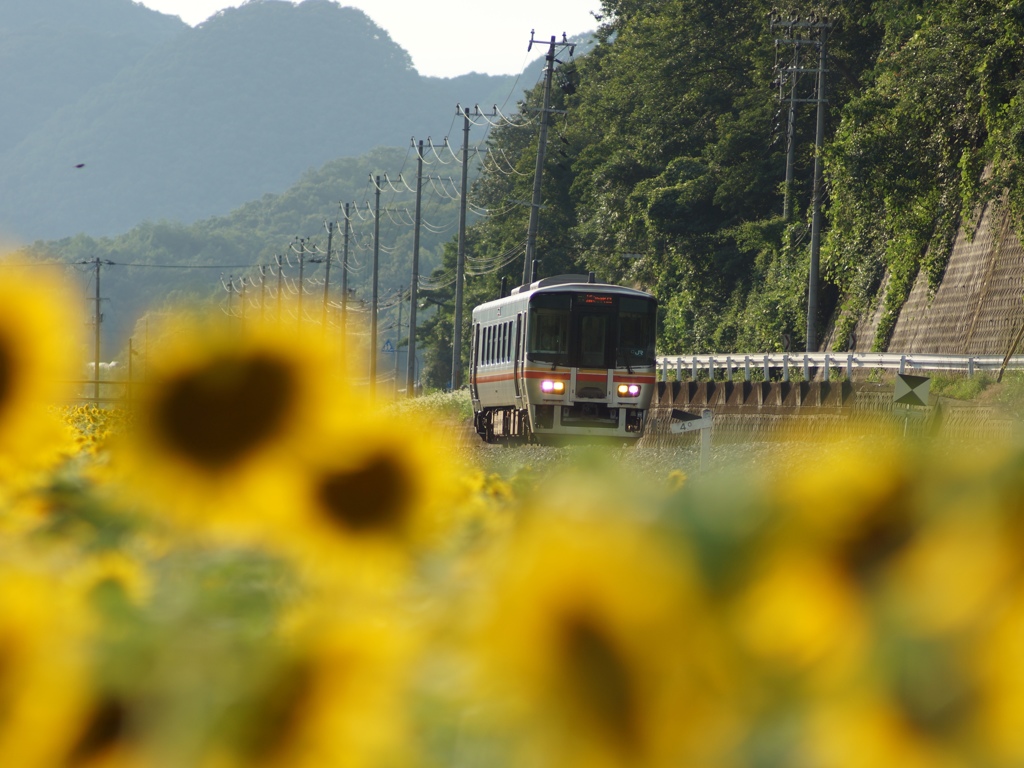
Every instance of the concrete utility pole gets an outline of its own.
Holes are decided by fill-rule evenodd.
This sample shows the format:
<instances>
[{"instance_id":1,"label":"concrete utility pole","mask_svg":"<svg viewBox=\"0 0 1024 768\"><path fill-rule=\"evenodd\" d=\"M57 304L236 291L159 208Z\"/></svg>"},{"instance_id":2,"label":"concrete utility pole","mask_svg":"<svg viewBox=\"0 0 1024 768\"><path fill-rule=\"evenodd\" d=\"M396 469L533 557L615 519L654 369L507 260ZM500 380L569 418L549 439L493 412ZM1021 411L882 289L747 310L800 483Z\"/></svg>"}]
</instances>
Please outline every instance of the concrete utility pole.
<instances>
[{"instance_id":1,"label":"concrete utility pole","mask_svg":"<svg viewBox=\"0 0 1024 768\"><path fill-rule=\"evenodd\" d=\"M333 235L335 227L333 221L325 224L328 232L327 249L325 260L325 276L323 297L322 304L322 335L326 334L328 322L328 307L330 276L330 271L332 256Z\"/></svg>"},{"instance_id":2,"label":"concrete utility pole","mask_svg":"<svg viewBox=\"0 0 1024 768\"><path fill-rule=\"evenodd\" d=\"M818 347L816 334L818 307L821 221L821 206L823 189L822 174L822 160L825 114L827 99L825 93L827 68L827 39L833 25L827 20L813 16L803 20L794 18L785 20L773 15L771 19L772 30L778 27L786 31L787 37L775 40L776 44L790 44L794 46L793 65L782 70L790 75L789 118L787 129L788 143L784 206L784 220L789 221L791 216L793 169L795 153L795 111L797 103L815 103L817 107L817 118L813 175L812 214L806 334L806 351L816 351ZM799 74L816 73L816 92L813 98L797 98L797 83ZM814 46L818 48L819 60L816 70L799 67L801 46ZM816 34L817 39L800 35L805 33ZM780 80L780 99L782 81Z\"/></svg>"},{"instance_id":3,"label":"concrete utility pole","mask_svg":"<svg viewBox=\"0 0 1024 768\"><path fill-rule=\"evenodd\" d=\"M341 306L341 333L343 353L347 345L347 310L348 288L347 284L350 229L350 203L344 203L344 215L343 244L341 290L342 295Z\"/></svg>"},{"instance_id":4,"label":"concrete utility pole","mask_svg":"<svg viewBox=\"0 0 1024 768\"><path fill-rule=\"evenodd\" d=\"M263 322L265 313L264 312L265 308L266 288L266 270L265 265L259 265L259 270L261 277L260 306L260 321Z\"/></svg>"},{"instance_id":5,"label":"concrete utility pole","mask_svg":"<svg viewBox=\"0 0 1024 768\"><path fill-rule=\"evenodd\" d=\"M534 280L534 265L536 258L536 242L539 225L539 214L541 206L542 177L547 143L548 115L550 111L551 88L556 60L556 39L553 35L548 43L549 48L547 53L540 126L535 174L528 229L523 276L523 284L529 285ZM568 48L571 56L575 47L575 43L569 43L563 33L563 39L560 45ZM532 30L528 53L532 48L533 44L538 42Z\"/></svg>"},{"instance_id":6,"label":"concrete utility pole","mask_svg":"<svg viewBox=\"0 0 1024 768\"><path fill-rule=\"evenodd\" d=\"M96 271L95 276L95 305L94 324L95 328L94 347L94 400L98 402L100 394L101 326L103 315L101 309L102 302L100 285L101 279L101 267L102 263L113 264L109 261L105 262L96 256L94 263Z\"/></svg>"},{"instance_id":7,"label":"concrete utility pole","mask_svg":"<svg viewBox=\"0 0 1024 768\"><path fill-rule=\"evenodd\" d=\"M793 59L789 72L789 82L790 86L789 105L787 117L787 155L784 194L784 202L783 219L787 224L791 218L791 204L795 159L795 134L797 91L800 61L800 44L794 44Z\"/></svg>"},{"instance_id":8,"label":"concrete utility pole","mask_svg":"<svg viewBox=\"0 0 1024 768\"><path fill-rule=\"evenodd\" d=\"M806 351L816 351L818 347L816 335L816 325L818 310L819 268L820 256L821 208L823 187L822 170L822 157L824 138L825 106L827 102L825 95L827 54L826 49L827 35L832 25L824 24L819 27L819 56L817 98L817 118L813 178L811 246L809 276L806 345Z\"/></svg>"},{"instance_id":9,"label":"concrete utility pole","mask_svg":"<svg viewBox=\"0 0 1024 768\"><path fill-rule=\"evenodd\" d=\"M301 335L303 320L303 305L304 283L304 263L306 251L306 238L296 238L295 242L298 243L298 249L293 245L292 250L298 253L299 261L298 298L297 309L297 325L298 331Z\"/></svg>"},{"instance_id":10,"label":"concrete utility pole","mask_svg":"<svg viewBox=\"0 0 1024 768\"><path fill-rule=\"evenodd\" d=\"M470 120L468 107L460 110L463 116L463 137L460 212L454 307L453 336L452 367L451 386L453 390L458 389L461 385L462 311L464 285L466 238L466 226L468 187L468 161Z\"/></svg>"},{"instance_id":11,"label":"concrete utility pole","mask_svg":"<svg viewBox=\"0 0 1024 768\"><path fill-rule=\"evenodd\" d=\"M394 396L397 401L400 380L399 373L399 354L402 325L402 311L404 300L404 291L400 290L398 298L398 314L396 336L395 334L396 341L394 345L395 362L394 367Z\"/></svg>"},{"instance_id":12,"label":"concrete utility pole","mask_svg":"<svg viewBox=\"0 0 1024 768\"><path fill-rule=\"evenodd\" d=\"M420 244L421 210L423 174L423 141L419 140L417 148L417 174L416 178L414 234L410 291L409 336L407 355L406 386L406 397L415 397L416 355L417 344L416 333L418 291Z\"/></svg>"},{"instance_id":13,"label":"concrete utility pole","mask_svg":"<svg viewBox=\"0 0 1024 768\"><path fill-rule=\"evenodd\" d=\"M374 238L372 266L371 302L369 354L370 362L369 380L370 390L370 400L374 401L376 394L377 354L378 299L379 273L379 248L380 214L381 180L379 174L375 180Z\"/></svg>"},{"instance_id":14,"label":"concrete utility pole","mask_svg":"<svg viewBox=\"0 0 1024 768\"><path fill-rule=\"evenodd\" d=\"M277 266L277 282L276 305L276 315L277 323L281 324L282 308L282 282L283 278L282 265L282 254L277 254L275 255Z\"/></svg>"}]
</instances>

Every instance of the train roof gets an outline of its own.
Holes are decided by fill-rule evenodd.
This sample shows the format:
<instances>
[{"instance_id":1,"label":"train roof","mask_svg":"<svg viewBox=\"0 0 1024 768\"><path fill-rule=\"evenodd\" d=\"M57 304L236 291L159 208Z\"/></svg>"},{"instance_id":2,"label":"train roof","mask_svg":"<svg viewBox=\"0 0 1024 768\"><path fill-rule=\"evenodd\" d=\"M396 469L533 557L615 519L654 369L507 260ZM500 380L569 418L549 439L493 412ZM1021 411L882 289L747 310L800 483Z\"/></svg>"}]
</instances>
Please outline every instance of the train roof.
<instances>
[{"instance_id":1,"label":"train roof","mask_svg":"<svg viewBox=\"0 0 1024 768\"><path fill-rule=\"evenodd\" d=\"M526 298L536 293L553 292L567 288L571 288L587 290L599 290L624 295L653 298L649 293L620 285L596 282L591 274L567 274L544 278L512 289L508 296L478 305L475 309L479 309Z\"/></svg>"},{"instance_id":2,"label":"train roof","mask_svg":"<svg viewBox=\"0 0 1024 768\"><path fill-rule=\"evenodd\" d=\"M521 285L511 290L510 295L518 295L547 289L571 286L576 286L592 288L599 286L604 289L613 289L623 293L650 295L638 290L618 285L607 283L598 283L594 278L594 274L570 274L554 276L540 279L528 285Z\"/></svg>"}]
</instances>

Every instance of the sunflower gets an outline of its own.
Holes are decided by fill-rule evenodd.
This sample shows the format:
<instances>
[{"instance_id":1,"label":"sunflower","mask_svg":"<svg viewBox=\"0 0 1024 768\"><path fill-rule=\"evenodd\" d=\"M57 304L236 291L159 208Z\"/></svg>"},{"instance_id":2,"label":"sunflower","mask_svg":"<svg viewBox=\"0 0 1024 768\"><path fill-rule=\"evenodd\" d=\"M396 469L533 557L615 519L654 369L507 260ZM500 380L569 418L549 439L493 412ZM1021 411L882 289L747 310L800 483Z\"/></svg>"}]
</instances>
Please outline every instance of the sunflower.
<instances>
[{"instance_id":1,"label":"sunflower","mask_svg":"<svg viewBox=\"0 0 1024 768\"><path fill-rule=\"evenodd\" d=\"M733 633L752 666L751 671L772 679L798 677L813 688L832 688L845 683L864 670L872 638L871 626L861 593L834 561L819 554L792 548L781 548L760 554L729 601L727 611Z\"/></svg>"},{"instance_id":2,"label":"sunflower","mask_svg":"<svg viewBox=\"0 0 1024 768\"><path fill-rule=\"evenodd\" d=\"M71 576L71 580L85 596L108 592L122 595L126 600L135 605L143 605L152 594L151 578L142 564L123 551L113 550L105 550L85 559Z\"/></svg>"},{"instance_id":3,"label":"sunflower","mask_svg":"<svg viewBox=\"0 0 1024 768\"><path fill-rule=\"evenodd\" d=\"M87 629L82 607L48 575L9 565L0 567L0 713L0 765L24 768L51 768L66 754L77 737L78 728L89 698L87 660L84 653Z\"/></svg>"},{"instance_id":4,"label":"sunflower","mask_svg":"<svg viewBox=\"0 0 1024 768\"><path fill-rule=\"evenodd\" d=\"M424 418L399 417L382 412L347 414L343 420L334 424L322 440L304 446L295 453L290 478L278 487L280 495L273 500L273 525L266 528L266 545L295 558L312 578L355 586L393 586L403 580L418 557L444 546L468 491L462 480L463 463L432 422Z\"/></svg>"},{"instance_id":5,"label":"sunflower","mask_svg":"<svg viewBox=\"0 0 1024 768\"><path fill-rule=\"evenodd\" d=\"M665 550L648 530L611 513L573 519L547 508L534 516L496 562L493 578L480 578L481 602L473 622L469 652L479 665L476 678L477 705L490 714L499 738L511 738L528 752L521 757L529 764L597 768L719 764L734 735L734 716L726 704L731 685L711 616L686 555Z\"/></svg>"},{"instance_id":6,"label":"sunflower","mask_svg":"<svg viewBox=\"0 0 1024 768\"><path fill-rule=\"evenodd\" d=\"M242 335L201 328L193 322L181 321L151 362L146 387L135 406L133 423L114 453L138 499L176 513L180 519L208 530L242 535L262 525L263 500L267 498L281 468L288 465L299 446L317 443L321 420L327 421L339 400L334 383L326 373L325 352L311 333L297 338L276 325L250 325Z\"/></svg>"},{"instance_id":7,"label":"sunflower","mask_svg":"<svg viewBox=\"0 0 1024 768\"><path fill-rule=\"evenodd\" d=\"M278 660L254 671L247 687L226 711L214 735L217 743L208 751L207 768L320 768L324 766L410 766L414 753L406 704L415 646L412 633L391 616L364 614L357 619L341 619L321 611L319 619L294 632Z\"/></svg>"},{"instance_id":8,"label":"sunflower","mask_svg":"<svg viewBox=\"0 0 1024 768\"><path fill-rule=\"evenodd\" d=\"M68 435L48 408L68 394L69 381L79 377L83 354L77 331L81 326L78 304L56 278L40 270L34 270L30 276L14 268L1 265L5 277L0 283L0 471L8 474L49 456L55 456L66 444Z\"/></svg>"}]
</instances>

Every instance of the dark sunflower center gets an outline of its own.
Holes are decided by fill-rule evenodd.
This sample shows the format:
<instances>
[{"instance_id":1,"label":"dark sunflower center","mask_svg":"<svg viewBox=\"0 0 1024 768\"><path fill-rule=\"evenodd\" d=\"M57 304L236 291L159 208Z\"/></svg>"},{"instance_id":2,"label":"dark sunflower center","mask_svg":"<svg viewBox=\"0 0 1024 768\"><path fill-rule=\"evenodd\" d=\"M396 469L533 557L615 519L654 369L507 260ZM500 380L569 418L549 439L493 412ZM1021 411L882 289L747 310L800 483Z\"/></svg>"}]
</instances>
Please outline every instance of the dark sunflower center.
<instances>
[{"instance_id":1,"label":"dark sunflower center","mask_svg":"<svg viewBox=\"0 0 1024 768\"><path fill-rule=\"evenodd\" d=\"M0 412L6 410L13 387L13 378L15 374L13 362L13 357L9 347L9 341L4 335L0 335Z\"/></svg>"},{"instance_id":2,"label":"dark sunflower center","mask_svg":"<svg viewBox=\"0 0 1024 768\"><path fill-rule=\"evenodd\" d=\"M309 713L314 691L314 670L306 662L287 665L270 683L267 689L252 702L252 708L240 724L242 728L242 747L245 754L270 763L275 759L287 754L294 744Z\"/></svg>"},{"instance_id":3,"label":"dark sunflower center","mask_svg":"<svg viewBox=\"0 0 1024 768\"><path fill-rule=\"evenodd\" d=\"M400 533L405 521L411 494L410 482L404 467L387 454L376 454L361 466L351 469L334 471L326 474L321 480L318 491L318 502L333 521L354 533L390 532Z\"/></svg>"},{"instance_id":4,"label":"dark sunflower center","mask_svg":"<svg viewBox=\"0 0 1024 768\"><path fill-rule=\"evenodd\" d=\"M872 510L846 538L841 544L839 553L841 562L845 565L850 574L859 578L868 578L909 544L913 537L914 530L913 521L905 507L893 505Z\"/></svg>"},{"instance_id":5,"label":"dark sunflower center","mask_svg":"<svg viewBox=\"0 0 1024 768\"><path fill-rule=\"evenodd\" d=\"M218 470L232 465L254 450L273 440L283 427L296 395L297 385L294 372L286 362L263 353L249 357L218 359L199 370L187 373L169 383L155 410L156 431L171 448L195 464L207 469Z\"/></svg>"},{"instance_id":6,"label":"dark sunflower center","mask_svg":"<svg viewBox=\"0 0 1024 768\"><path fill-rule=\"evenodd\" d=\"M596 725L622 747L627 748L635 745L637 736L636 693L628 664L602 627L590 616L577 614L566 617L562 629L564 664L563 668L572 698L580 704L583 711L594 720Z\"/></svg>"},{"instance_id":7,"label":"dark sunflower center","mask_svg":"<svg viewBox=\"0 0 1024 768\"><path fill-rule=\"evenodd\" d=\"M10 677L14 663L13 654L11 653L9 639L0 634L0 721L6 719L15 697L16 692L10 682Z\"/></svg>"},{"instance_id":8,"label":"dark sunflower center","mask_svg":"<svg viewBox=\"0 0 1024 768\"><path fill-rule=\"evenodd\" d=\"M69 754L67 764L73 766L85 764L115 744L123 737L126 724L126 713L123 705L115 699L107 699L100 702L90 714L80 735Z\"/></svg>"}]
</instances>

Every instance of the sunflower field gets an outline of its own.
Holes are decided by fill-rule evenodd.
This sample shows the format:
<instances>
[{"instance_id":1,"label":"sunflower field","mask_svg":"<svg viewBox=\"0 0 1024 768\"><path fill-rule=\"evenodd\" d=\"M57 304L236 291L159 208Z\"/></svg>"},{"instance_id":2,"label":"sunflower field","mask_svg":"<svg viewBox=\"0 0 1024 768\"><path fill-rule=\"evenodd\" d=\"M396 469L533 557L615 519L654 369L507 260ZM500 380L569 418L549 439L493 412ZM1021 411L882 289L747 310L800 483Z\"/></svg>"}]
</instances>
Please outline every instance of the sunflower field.
<instances>
[{"instance_id":1,"label":"sunflower field","mask_svg":"<svg viewBox=\"0 0 1024 768\"><path fill-rule=\"evenodd\" d=\"M909 442L881 427L860 438L813 446L792 463L690 476L672 466L644 475L618 451L578 452L561 461L501 466L466 448L458 409L375 404L353 386L318 332L254 324L225 331L211 317L170 320L132 402L109 407L67 405L59 385L81 369L72 302L34 275L30 282L10 277L0 287L0 764L14 768L864 768L1006 768L1024 765L1024 455L1018 444L949 447Z\"/></svg>"}]
</instances>

